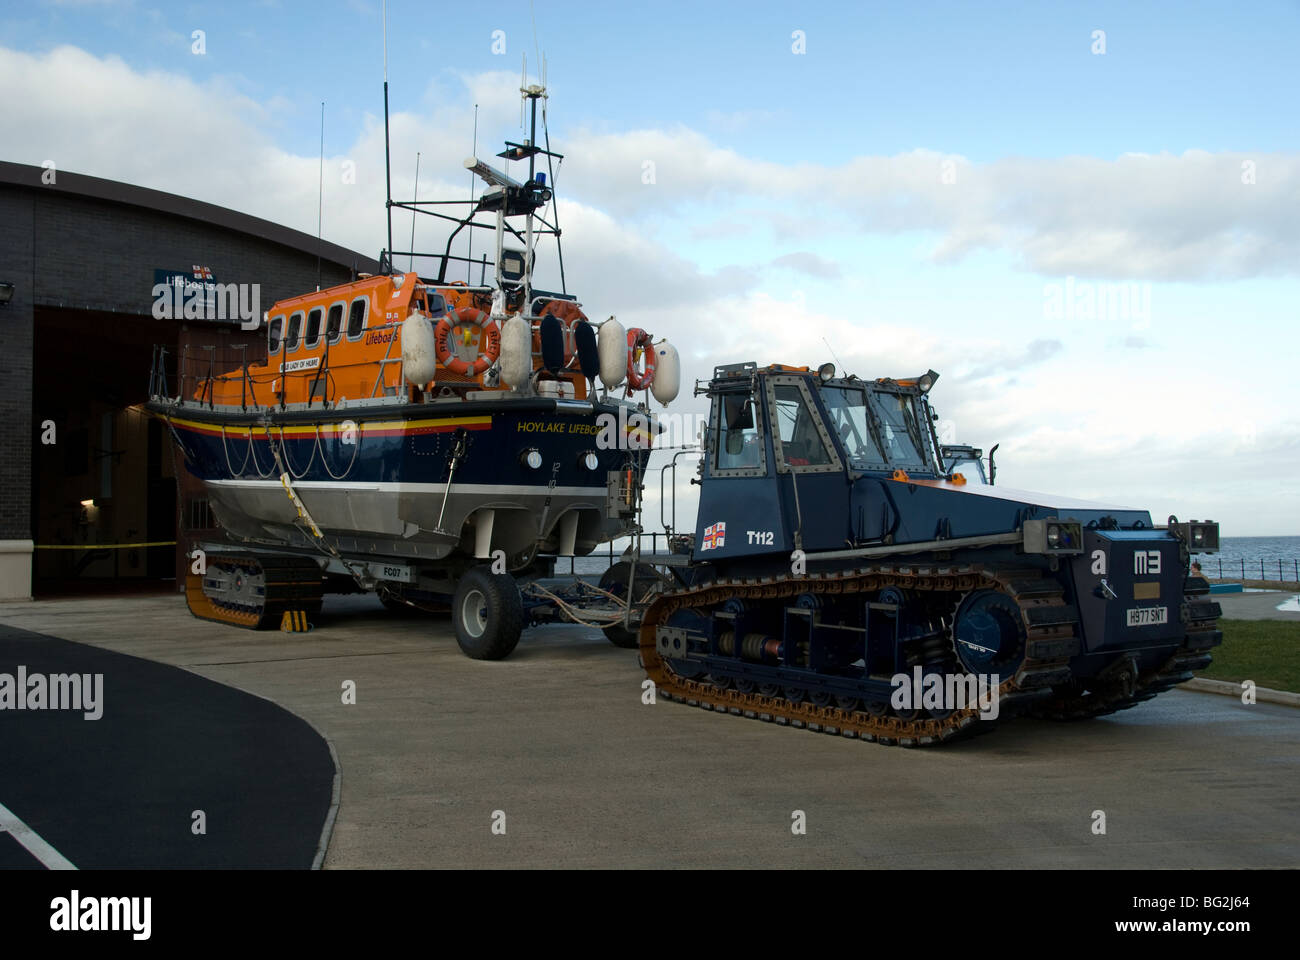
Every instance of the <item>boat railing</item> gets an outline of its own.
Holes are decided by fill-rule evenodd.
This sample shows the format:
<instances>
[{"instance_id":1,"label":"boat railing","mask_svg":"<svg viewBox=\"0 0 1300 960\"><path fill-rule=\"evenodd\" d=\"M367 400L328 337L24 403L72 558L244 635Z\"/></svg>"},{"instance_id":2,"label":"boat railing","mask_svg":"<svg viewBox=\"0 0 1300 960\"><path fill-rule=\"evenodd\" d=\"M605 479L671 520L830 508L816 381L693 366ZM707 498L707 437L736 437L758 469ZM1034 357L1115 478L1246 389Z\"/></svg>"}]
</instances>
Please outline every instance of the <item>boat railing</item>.
<instances>
[{"instance_id":1,"label":"boat railing","mask_svg":"<svg viewBox=\"0 0 1300 960\"><path fill-rule=\"evenodd\" d=\"M166 361L168 354L165 345L153 344L152 348L149 386L149 395L151 399L164 398L170 396L168 384Z\"/></svg>"},{"instance_id":2,"label":"boat railing","mask_svg":"<svg viewBox=\"0 0 1300 960\"><path fill-rule=\"evenodd\" d=\"M372 370L377 362L372 359L337 362L332 359L327 345L317 366L301 370L281 370L284 360L270 362L264 370L255 372L248 356L248 344L184 344L178 352L167 346L155 344L152 351L148 393L154 399L173 399L214 409L218 406L238 406L241 411L259 410L286 405L283 398L297 392L282 389L275 392L280 402L265 403L270 387L276 380L307 383L303 392L308 408L318 402L325 405L335 400L338 392L335 378L349 370ZM401 356L390 356L393 344L390 340L385 356L379 363L380 371L368 393L364 392L357 399L373 399L385 395L401 382ZM239 384L238 401L232 397L230 387L236 379ZM387 371L394 363L398 369L396 379ZM378 330L399 325L391 323L370 330Z\"/></svg>"},{"instance_id":3,"label":"boat railing","mask_svg":"<svg viewBox=\"0 0 1300 960\"><path fill-rule=\"evenodd\" d=\"M663 465L660 470L660 491L659 500L661 524L664 530L665 536L672 536L676 528L677 461L681 456L691 454L698 456L703 452L702 447L695 444L687 444L678 449L669 462ZM665 480L670 477L669 496L665 498ZM666 509L671 511L666 515Z\"/></svg>"},{"instance_id":4,"label":"boat railing","mask_svg":"<svg viewBox=\"0 0 1300 960\"><path fill-rule=\"evenodd\" d=\"M388 384L384 382L389 363L398 363L398 374L397 383L401 384L402 372L402 359L400 355L395 358L391 357L392 346L399 339L395 332L388 340L384 356L379 362L379 368L376 375L375 381L370 393L370 398L374 399L379 393L382 384L385 392L388 388ZM395 327L400 326L400 322L394 322L383 326L387 327Z\"/></svg>"}]
</instances>

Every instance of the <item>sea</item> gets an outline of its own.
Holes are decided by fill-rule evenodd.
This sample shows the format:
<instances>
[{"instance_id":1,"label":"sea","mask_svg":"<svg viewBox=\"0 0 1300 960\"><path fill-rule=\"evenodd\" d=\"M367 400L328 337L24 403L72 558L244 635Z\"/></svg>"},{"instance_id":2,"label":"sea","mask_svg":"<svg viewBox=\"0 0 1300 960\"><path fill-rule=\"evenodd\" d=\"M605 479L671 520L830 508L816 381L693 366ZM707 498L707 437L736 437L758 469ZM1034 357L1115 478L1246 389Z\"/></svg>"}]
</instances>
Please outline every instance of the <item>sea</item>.
<instances>
[{"instance_id":1,"label":"sea","mask_svg":"<svg viewBox=\"0 0 1300 960\"><path fill-rule=\"evenodd\" d=\"M1203 571L1210 578L1279 580L1286 581L1300 581L1300 536L1283 536L1279 537L1222 537L1220 552L1193 556L1201 562Z\"/></svg>"},{"instance_id":2,"label":"sea","mask_svg":"<svg viewBox=\"0 0 1300 960\"><path fill-rule=\"evenodd\" d=\"M1258 579L1292 581L1300 581L1300 536L1283 536L1279 537L1223 537L1219 553L1194 555L1194 559L1199 559L1206 575L1213 579ZM575 558L574 571L581 575L599 577L611 563L607 547L590 556ZM557 563L557 573L569 573L569 562L562 557ZM627 542L621 541L615 545L615 561Z\"/></svg>"},{"instance_id":3,"label":"sea","mask_svg":"<svg viewBox=\"0 0 1300 960\"><path fill-rule=\"evenodd\" d=\"M618 561L621 553L627 544L621 543L616 545L613 560L611 561L606 544L590 556L573 558L573 572L587 579L598 579L611 564ZM569 558L558 558L556 564L556 574L562 576L570 573L570 563Z\"/></svg>"}]
</instances>

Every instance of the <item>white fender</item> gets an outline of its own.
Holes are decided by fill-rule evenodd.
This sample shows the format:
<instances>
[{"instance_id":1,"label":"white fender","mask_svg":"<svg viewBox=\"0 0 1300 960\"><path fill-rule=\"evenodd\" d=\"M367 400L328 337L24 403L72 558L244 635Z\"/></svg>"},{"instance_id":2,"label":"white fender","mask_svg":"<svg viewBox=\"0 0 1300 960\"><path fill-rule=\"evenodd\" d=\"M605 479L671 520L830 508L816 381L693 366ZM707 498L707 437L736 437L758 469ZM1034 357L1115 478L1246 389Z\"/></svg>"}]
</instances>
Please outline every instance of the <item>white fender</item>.
<instances>
[{"instance_id":1,"label":"white fender","mask_svg":"<svg viewBox=\"0 0 1300 960\"><path fill-rule=\"evenodd\" d=\"M600 378L606 389L612 389L622 382L626 374L627 358L626 330L615 318L611 317L600 326L597 345L600 364Z\"/></svg>"},{"instance_id":2,"label":"white fender","mask_svg":"<svg viewBox=\"0 0 1300 960\"><path fill-rule=\"evenodd\" d=\"M655 377L651 385L651 392L654 398L665 406L672 402L678 395L680 386L680 360L676 348L666 341L656 345L656 368Z\"/></svg>"},{"instance_id":3,"label":"white fender","mask_svg":"<svg viewBox=\"0 0 1300 960\"><path fill-rule=\"evenodd\" d=\"M532 373L532 339L530 323L518 315L514 315L507 319L502 329L500 356L500 372L502 382L512 388L519 388L527 383Z\"/></svg>"},{"instance_id":4,"label":"white fender","mask_svg":"<svg viewBox=\"0 0 1300 960\"><path fill-rule=\"evenodd\" d=\"M404 376L408 384L422 387L435 379L436 365L436 353L434 327L430 317L422 313L416 312L408 316L401 326L401 353Z\"/></svg>"}]
</instances>

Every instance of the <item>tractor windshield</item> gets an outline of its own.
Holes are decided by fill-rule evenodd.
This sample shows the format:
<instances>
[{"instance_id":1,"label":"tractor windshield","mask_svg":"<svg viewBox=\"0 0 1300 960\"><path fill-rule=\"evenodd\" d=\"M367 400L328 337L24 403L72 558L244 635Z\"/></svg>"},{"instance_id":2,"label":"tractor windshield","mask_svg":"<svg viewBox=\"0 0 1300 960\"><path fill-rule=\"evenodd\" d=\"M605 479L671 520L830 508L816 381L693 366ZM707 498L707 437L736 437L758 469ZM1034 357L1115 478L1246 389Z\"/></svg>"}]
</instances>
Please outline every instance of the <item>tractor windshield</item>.
<instances>
[{"instance_id":1,"label":"tractor windshield","mask_svg":"<svg viewBox=\"0 0 1300 960\"><path fill-rule=\"evenodd\" d=\"M874 411L880 422L881 441L889 464L903 468L933 469L931 458L928 454L929 447L923 432L928 426L918 417L916 400L914 396L881 391L871 391Z\"/></svg>"},{"instance_id":2,"label":"tractor windshield","mask_svg":"<svg viewBox=\"0 0 1300 960\"><path fill-rule=\"evenodd\" d=\"M858 468L879 467L884 466L885 460L881 453L880 446L883 435L880 425L871 418L866 401L866 390L859 388L822 386L821 394L829 419L828 428L838 438L850 464Z\"/></svg>"}]
</instances>

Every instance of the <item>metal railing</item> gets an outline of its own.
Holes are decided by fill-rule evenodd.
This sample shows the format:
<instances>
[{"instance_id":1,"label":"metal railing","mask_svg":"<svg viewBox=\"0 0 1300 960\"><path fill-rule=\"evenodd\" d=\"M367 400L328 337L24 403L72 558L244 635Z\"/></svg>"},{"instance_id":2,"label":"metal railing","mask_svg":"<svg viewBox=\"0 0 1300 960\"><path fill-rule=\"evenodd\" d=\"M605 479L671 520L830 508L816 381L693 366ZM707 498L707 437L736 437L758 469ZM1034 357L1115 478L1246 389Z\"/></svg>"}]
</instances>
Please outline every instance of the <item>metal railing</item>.
<instances>
[{"instance_id":1,"label":"metal railing","mask_svg":"<svg viewBox=\"0 0 1300 960\"><path fill-rule=\"evenodd\" d=\"M661 467L660 474L660 517L661 525L667 535L672 535L676 527L676 514L677 510L676 493L677 461L680 456L694 454L698 456L703 453L702 448L696 445L689 444L678 449L669 462ZM665 479L670 476L671 480L669 487L671 494L670 500L664 496ZM670 506L670 513L665 515L665 506Z\"/></svg>"},{"instance_id":2,"label":"metal railing","mask_svg":"<svg viewBox=\"0 0 1300 960\"><path fill-rule=\"evenodd\" d=\"M1241 579L1275 580L1279 582L1300 582L1300 559L1268 558L1225 560L1221 557L1201 561L1202 573L1214 579ZM1276 571L1276 579L1270 575ZM1260 576L1255 577L1256 570Z\"/></svg>"},{"instance_id":3,"label":"metal railing","mask_svg":"<svg viewBox=\"0 0 1300 960\"><path fill-rule=\"evenodd\" d=\"M154 344L149 383L150 396L155 398L178 397L184 400L195 400L212 407L216 380L231 372L241 370L241 388L242 404L246 407L252 399L251 382L249 378L248 344L202 345L193 348L187 343L179 352Z\"/></svg>"},{"instance_id":4,"label":"metal railing","mask_svg":"<svg viewBox=\"0 0 1300 960\"><path fill-rule=\"evenodd\" d=\"M157 398L172 397L214 408L217 382L224 379L228 384L237 377L240 383L240 410L262 410L284 405L287 389L274 391L280 402L259 403L254 385L265 387L275 381L299 380L309 383L306 393L308 408L318 402L327 407L338 397L335 378L352 368L366 370L365 377L369 380L369 370L378 365L379 370L370 389L369 398L390 395L402 385L401 358L385 356L377 363L373 360L331 363L327 348L319 366L296 371L282 371L270 367L255 378L250 368L252 363L265 363L265 348L260 349L261 356L250 359L247 344L207 345L187 345L178 352L159 345L154 345L149 384L149 396ZM395 363L398 370L396 377L387 371ZM389 324L375 329L385 329L396 324Z\"/></svg>"}]
</instances>

